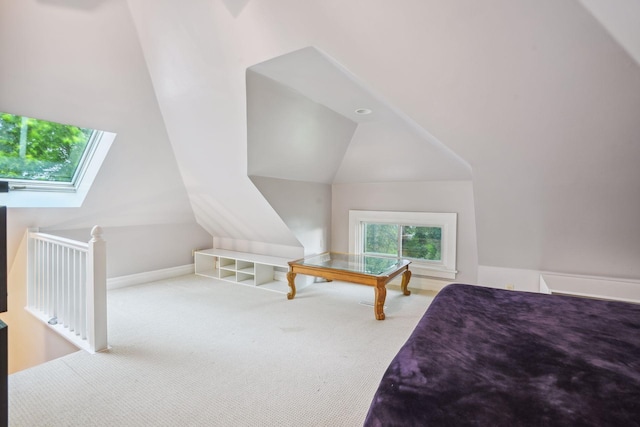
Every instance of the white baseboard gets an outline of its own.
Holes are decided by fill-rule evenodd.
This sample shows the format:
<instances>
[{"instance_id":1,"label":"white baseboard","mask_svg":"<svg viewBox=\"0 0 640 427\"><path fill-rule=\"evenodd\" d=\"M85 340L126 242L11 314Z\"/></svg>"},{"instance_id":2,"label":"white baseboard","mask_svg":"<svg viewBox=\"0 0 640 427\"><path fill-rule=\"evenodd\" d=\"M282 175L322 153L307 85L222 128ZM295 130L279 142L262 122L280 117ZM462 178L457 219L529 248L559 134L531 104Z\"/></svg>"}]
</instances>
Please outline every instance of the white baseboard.
<instances>
[{"instance_id":1,"label":"white baseboard","mask_svg":"<svg viewBox=\"0 0 640 427\"><path fill-rule=\"evenodd\" d=\"M640 304L640 282L635 280L616 279L592 276L585 276L543 272L540 276L540 292L554 294L558 294L578 296L591 298L612 300L628 302Z\"/></svg>"},{"instance_id":2,"label":"white baseboard","mask_svg":"<svg viewBox=\"0 0 640 427\"><path fill-rule=\"evenodd\" d=\"M194 274L194 264L190 264L186 265L175 267L123 276L107 279L107 290L116 289L150 282L177 277L190 274Z\"/></svg>"},{"instance_id":3,"label":"white baseboard","mask_svg":"<svg viewBox=\"0 0 640 427\"><path fill-rule=\"evenodd\" d=\"M181 266L124 276L107 279L107 290L116 289L161 280L172 278L195 273L194 264L189 264ZM441 280L413 275L409 284L409 288L433 291L439 291L452 282L445 280ZM286 271L282 271L276 270L274 273L275 279L286 283ZM401 276L399 276L390 282L390 286L400 286ZM309 276L301 276L307 277L313 281L313 277ZM304 285L308 283L301 283L298 285Z\"/></svg>"}]
</instances>

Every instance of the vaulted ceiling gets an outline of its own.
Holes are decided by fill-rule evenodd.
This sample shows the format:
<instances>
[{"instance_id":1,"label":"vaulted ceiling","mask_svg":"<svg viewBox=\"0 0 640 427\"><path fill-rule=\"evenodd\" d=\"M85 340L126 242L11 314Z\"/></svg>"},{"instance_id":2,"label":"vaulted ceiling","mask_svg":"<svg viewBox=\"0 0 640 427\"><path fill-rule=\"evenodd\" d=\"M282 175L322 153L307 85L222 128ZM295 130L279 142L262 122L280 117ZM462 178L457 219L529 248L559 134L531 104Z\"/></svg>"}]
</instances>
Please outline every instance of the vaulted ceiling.
<instances>
[{"instance_id":1,"label":"vaulted ceiling","mask_svg":"<svg viewBox=\"0 0 640 427\"><path fill-rule=\"evenodd\" d=\"M119 156L111 155L109 171L117 170L119 160L135 175L134 161L123 151L134 146L143 154L158 140L158 158L143 165L157 180L141 173L132 181L136 192L126 193L126 179L113 178L122 192L119 199L135 205L147 188L160 218L173 211L176 218L190 217L186 202L200 225L214 236L289 248L301 246L300 240L248 177L253 174L272 180L305 180L324 186L332 183L472 180L480 265L640 278L640 167L640 67L638 59L638 0L613 2L513 0L403 0L392 2L361 0L300 1L296 0L196 0L185 2L166 0L29 0L18 8L18 0L0 0L3 10L20 10L20 16L1 17L3 65L0 69L0 102L19 114L31 104L65 118L79 114L84 123L119 132ZM269 106L269 98L251 99L252 88L289 102L267 111L308 125L270 129L264 116L251 128L247 115ZM108 207L110 180L101 177L81 217L87 221L101 211L125 225L131 217ZM54 24L64 29L61 48L42 50L46 73L36 70L36 58L21 55L20 46L36 47L54 34ZM374 110L369 122L343 107L362 94L369 97L361 107ZM315 144L311 162L305 163L293 147L296 135ZM403 159L400 167L373 169L368 166L384 156L392 165L396 155ZM164 197L155 182L176 189L174 201ZM91 95L91 108L84 107L76 91ZM134 209L137 220L145 217L148 210L140 205ZM133 116L145 117L145 126L134 127ZM55 52L83 60L60 61ZM279 157L267 157L259 152L278 151ZM15 34L30 38L19 44ZM373 119L384 110L384 120ZM323 145L330 155L320 156Z\"/></svg>"},{"instance_id":2,"label":"vaulted ceiling","mask_svg":"<svg viewBox=\"0 0 640 427\"><path fill-rule=\"evenodd\" d=\"M471 170L468 164L421 127L365 87L362 82L316 48L308 47L250 67L247 73L247 123L248 175L330 184L350 182L391 182L471 179Z\"/></svg>"},{"instance_id":3,"label":"vaulted ceiling","mask_svg":"<svg viewBox=\"0 0 640 427\"><path fill-rule=\"evenodd\" d=\"M416 125L428 144L443 144L443 150L470 167L474 190L479 262L483 265L640 277L640 268L635 261L640 251L640 168L635 167L640 157L640 120L640 66L588 9L573 1L541 2L532 0L475 2L405 1L391 3L359 1L300 2L291 0L265 2L201 1L179 4L168 1L130 0L130 5L171 139L197 216L213 234L227 234L247 239L253 236L286 245L297 243L266 205L246 179L247 137L245 75L247 67L278 84L293 88L289 95L303 94L318 105L328 105L326 84L296 78L278 81L269 61L313 45L405 120ZM354 180L364 169L354 161L367 152L354 143L336 148L355 169L333 170L324 176L306 169L317 181ZM252 162L259 174L299 177L303 171ZM392 151L393 141L381 147L370 145L372 156ZM359 123L357 133L382 134ZM420 174L412 164L406 179ZM452 179L445 173L425 179ZM348 125L341 137L349 138Z\"/></svg>"}]
</instances>

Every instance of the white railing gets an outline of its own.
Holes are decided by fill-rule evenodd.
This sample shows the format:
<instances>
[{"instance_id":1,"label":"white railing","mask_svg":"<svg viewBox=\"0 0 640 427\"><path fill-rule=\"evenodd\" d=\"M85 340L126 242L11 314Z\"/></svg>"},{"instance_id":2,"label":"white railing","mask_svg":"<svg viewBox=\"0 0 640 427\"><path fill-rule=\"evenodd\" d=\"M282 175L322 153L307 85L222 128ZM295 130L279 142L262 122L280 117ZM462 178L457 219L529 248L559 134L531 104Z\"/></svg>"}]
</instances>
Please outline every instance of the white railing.
<instances>
[{"instance_id":1,"label":"white railing","mask_svg":"<svg viewBox=\"0 0 640 427\"><path fill-rule=\"evenodd\" d=\"M92 353L107 349L106 272L106 244L102 237L102 229L96 225L91 232L92 239L87 243L72 240L31 230L28 234L27 310L77 346Z\"/></svg>"}]
</instances>

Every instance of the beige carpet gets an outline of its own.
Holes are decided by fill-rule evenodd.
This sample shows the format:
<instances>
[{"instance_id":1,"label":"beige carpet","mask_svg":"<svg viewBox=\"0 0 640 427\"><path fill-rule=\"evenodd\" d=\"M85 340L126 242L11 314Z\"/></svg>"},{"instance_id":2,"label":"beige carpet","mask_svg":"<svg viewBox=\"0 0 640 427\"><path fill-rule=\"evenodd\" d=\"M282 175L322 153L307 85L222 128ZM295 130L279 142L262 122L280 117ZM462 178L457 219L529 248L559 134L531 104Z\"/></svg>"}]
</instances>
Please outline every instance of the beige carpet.
<instances>
[{"instance_id":1,"label":"beige carpet","mask_svg":"<svg viewBox=\"0 0 640 427\"><path fill-rule=\"evenodd\" d=\"M79 352L9 376L10 426L361 426L373 394L386 367L426 309L434 294L420 290L405 298L397 288L388 291L384 321L375 321L372 307L360 303L373 301L373 288L338 282L314 284L304 289L291 302L282 294L196 276L186 277L109 291L108 302L110 351L94 355Z\"/></svg>"}]
</instances>

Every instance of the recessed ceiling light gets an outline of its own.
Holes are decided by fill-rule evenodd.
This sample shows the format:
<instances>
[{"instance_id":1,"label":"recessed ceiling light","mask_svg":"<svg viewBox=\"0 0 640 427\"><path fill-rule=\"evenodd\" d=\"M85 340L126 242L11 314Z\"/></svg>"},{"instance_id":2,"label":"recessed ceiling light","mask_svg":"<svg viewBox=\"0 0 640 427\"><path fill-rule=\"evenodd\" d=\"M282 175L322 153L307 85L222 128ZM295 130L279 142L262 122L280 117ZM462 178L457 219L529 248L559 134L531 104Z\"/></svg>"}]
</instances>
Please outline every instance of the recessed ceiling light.
<instances>
[{"instance_id":1,"label":"recessed ceiling light","mask_svg":"<svg viewBox=\"0 0 640 427\"><path fill-rule=\"evenodd\" d=\"M367 115L372 113L372 110L370 109L365 108L361 108L356 110L355 109L355 113L362 115Z\"/></svg>"}]
</instances>

